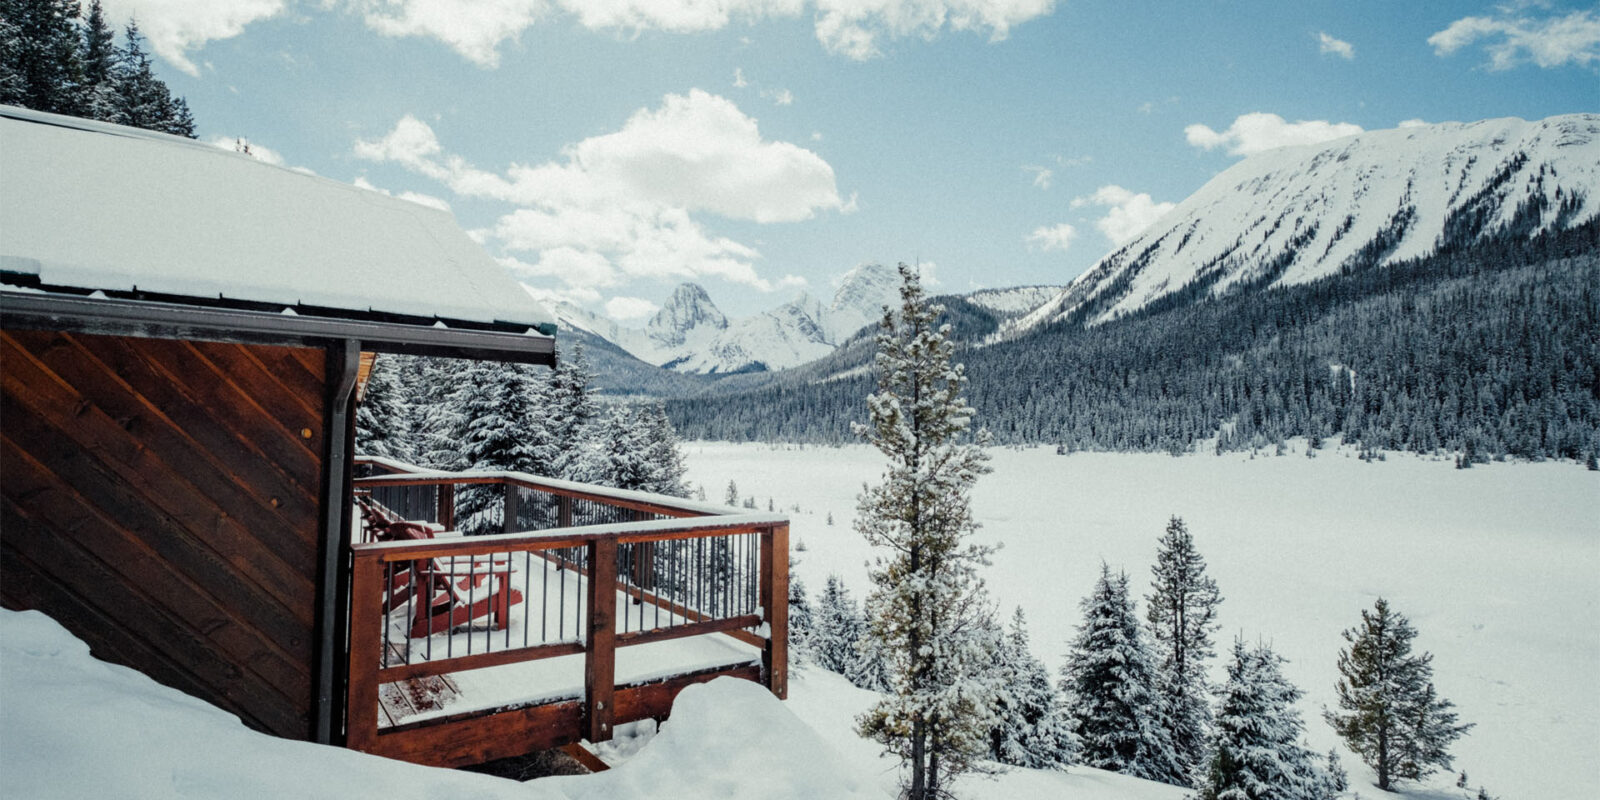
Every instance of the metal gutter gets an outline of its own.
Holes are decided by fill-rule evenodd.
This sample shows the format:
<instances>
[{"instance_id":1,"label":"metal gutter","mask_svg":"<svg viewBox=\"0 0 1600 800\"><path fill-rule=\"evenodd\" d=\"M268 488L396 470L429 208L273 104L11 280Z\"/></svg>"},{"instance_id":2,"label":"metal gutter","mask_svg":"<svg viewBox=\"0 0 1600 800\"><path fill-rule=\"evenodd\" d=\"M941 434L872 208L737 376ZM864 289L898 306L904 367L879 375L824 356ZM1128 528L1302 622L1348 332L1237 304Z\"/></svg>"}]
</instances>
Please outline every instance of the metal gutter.
<instances>
[{"instance_id":1,"label":"metal gutter","mask_svg":"<svg viewBox=\"0 0 1600 800\"><path fill-rule=\"evenodd\" d=\"M354 340L370 351L555 365L555 339L531 329L522 333L428 325L418 325L208 307L154 301L96 298L38 292L0 290L0 325L15 328L245 343L323 346L329 340Z\"/></svg>"},{"instance_id":2,"label":"metal gutter","mask_svg":"<svg viewBox=\"0 0 1600 800\"><path fill-rule=\"evenodd\" d=\"M343 715L334 713L342 706L336 700L343 694L337 666L344 660L346 629L345 625L351 516L352 440L351 412L362 343L351 338L327 347L328 358L329 392L324 430L325 458L323 466L324 479L316 619L317 638L313 741L332 745L336 733L341 732Z\"/></svg>"}]
</instances>

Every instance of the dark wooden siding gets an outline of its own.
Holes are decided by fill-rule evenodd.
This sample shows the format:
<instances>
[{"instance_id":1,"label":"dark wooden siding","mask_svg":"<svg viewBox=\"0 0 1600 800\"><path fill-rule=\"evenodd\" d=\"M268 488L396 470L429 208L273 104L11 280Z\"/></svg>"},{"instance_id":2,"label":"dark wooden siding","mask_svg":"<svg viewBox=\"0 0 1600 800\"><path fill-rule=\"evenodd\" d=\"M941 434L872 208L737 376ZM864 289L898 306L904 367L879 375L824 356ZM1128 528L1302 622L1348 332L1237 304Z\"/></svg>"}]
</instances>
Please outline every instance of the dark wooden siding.
<instances>
[{"instance_id":1,"label":"dark wooden siding","mask_svg":"<svg viewBox=\"0 0 1600 800\"><path fill-rule=\"evenodd\" d=\"M12 330L0 331L0 516L0 600L6 607L42 609L89 643L97 657L135 667L157 680L226 708L260 730L303 740L311 735L320 484L324 449L325 357L323 350Z\"/></svg>"}]
</instances>

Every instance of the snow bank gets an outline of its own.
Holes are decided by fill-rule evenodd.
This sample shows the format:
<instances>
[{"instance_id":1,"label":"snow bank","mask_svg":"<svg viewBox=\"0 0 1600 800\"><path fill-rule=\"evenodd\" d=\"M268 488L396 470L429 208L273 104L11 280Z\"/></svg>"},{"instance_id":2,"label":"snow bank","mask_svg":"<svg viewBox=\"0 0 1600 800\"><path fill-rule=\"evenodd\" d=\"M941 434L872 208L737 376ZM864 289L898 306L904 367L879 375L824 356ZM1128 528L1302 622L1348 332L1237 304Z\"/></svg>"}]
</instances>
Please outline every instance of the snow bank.
<instances>
[{"instance_id":1,"label":"snow bank","mask_svg":"<svg viewBox=\"0 0 1600 800\"><path fill-rule=\"evenodd\" d=\"M559 799L560 794L483 775L422 767L340 749L282 739L251 731L231 714L157 683L137 671L95 660L86 645L43 613L0 611L0 766L6 797L49 798L220 798L277 800L288 797L342 800L359 797L409 798L416 797Z\"/></svg>"},{"instance_id":2,"label":"snow bank","mask_svg":"<svg viewBox=\"0 0 1600 800\"><path fill-rule=\"evenodd\" d=\"M827 742L759 684L727 678L687 688L675 703L672 717L638 754L616 769L594 776L543 779L525 784L473 773L423 767L340 749L272 737L246 728L236 717L131 670L93 659L87 646L43 613L0 611L0 795L38 799L61 798L319 798L346 800L359 797L554 800L677 798L882 798Z\"/></svg>"},{"instance_id":3,"label":"snow bank","mask_svg":"<svg viewBox=\"0 0 1600 800\"><path fill-rule=\"evenodd\" d=\"M634 797L643 798L880 798L884 797L851 766L837 750L760 685L732 678L719 678L708 683L688 687L676 698L671 717L645 748L621 767L595 776L552 779L574 800Z\"/></svg>"}]
</instances>

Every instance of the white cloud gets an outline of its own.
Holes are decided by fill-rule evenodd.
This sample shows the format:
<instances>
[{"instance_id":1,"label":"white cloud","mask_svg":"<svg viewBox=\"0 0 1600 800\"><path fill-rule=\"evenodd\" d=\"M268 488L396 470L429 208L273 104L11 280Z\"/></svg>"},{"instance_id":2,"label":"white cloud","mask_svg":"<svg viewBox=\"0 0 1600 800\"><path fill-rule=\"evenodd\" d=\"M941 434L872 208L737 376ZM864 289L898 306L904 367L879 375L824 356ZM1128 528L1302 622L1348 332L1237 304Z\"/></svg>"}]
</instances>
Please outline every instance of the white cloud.
<instances>
[{"instance_id":1,"label":"white cloud","mask_svg":"<svg viewBox=\"0 0 1600 800\"><path fill-rule=\"evenodd\" d=\"M346 7L360 14L370 28L389 36L426 36L436 38L481 67L497 67L500 45L545 18L561 13L587 29L635 33L648 30L687 33L721 30L736 21L752 22L769 18L795 18L810 13L815 17L815 35L827 51L862 60L880 54L879 40L914 36L930 40L945 30L987 32L993 42L1006 38L1011 27L1051 12L1054 0L712 0L426 0L343 0ZM735 86L743 89L742 76L736 74Z\"/></svg>"},{"instance_id":2,"label":"white cloud","mask_svg":"<svg viewBox=\"0 0 1600 800\"><path fill-rule=\"evenodd\" d=\"M915 36L931 40L943 30L987 32L992 42L1004 40L1012 27L1053 11L1054 0L816 0L816 35L828 51L854 59L862 60L880 55L879 39Z\"/></svg>"},{"instance_id":3,"label":"white cloud","mask_svg":"<svg viewBox=\"0 0 1600 800\"><path fill-rule=\"evenodd\" d=\"M1230 155L1248 155L1283 146L1311 144L1360 133L1364 129L1352 123L1334 123L1318 120L1289 123L1276 114L1256 112L1238 116L1227 130L1218 132L1203 124L1193 124L1186 127L1184 133L1189 144L1208 150L1226 146Z\"/></svg>"},{"instance_id":4,"label":"white cloud","mask_svg":"<svg viewBox=\"0 0 1600 800\"><path fill-rule=\"evenodd\" d=\"M1346 60L1353 60L1354 56L1353 46L1348 42L1337 39L1324 32L1319 32L1317 36L1319 43L1319 50L1321 54L1338 56Z\"/></svg>"},{"instance_id":5,"label":"white cloud","mask_svg":"<svg viewBox=\"0 0 1600 800\"><path fill-rule=\"evenodd\" d=\"M1075 228L1067 223L1062 223L1052 226L1042 226L1035 229L1026 239L1030 247L1046 252L1067 250L1077 235Z\"/></svg>"},{"instance_id":6,"label":"white cloud","mask_svg":"<svg viewBox=\"0 0 1600 800\"><path fill-rule=\"evenodd\" d=\"M1035 165L1025 165L1021 168L1026 172L1030 172L1033 176L1031 182L1033 186L1042 190L1047 190L1051 188L1054 173L1052 169L1046 167Z\"/></svg>"},{"instance_id":7,"label":"white cloud","mask_svg":"<svg viewBox=\"0 0 1600 800\"><path fill-rule=\"evenodd\" d=\"M1407 128L1422 127L1431 124L1419 118L1412 118L1398 123L1397 127L1402 129Z\"/></svg>"},{"instance_id":8,"label":"white cloud","mask_svg":"<svg viewBox=\"0 0 1600 800\"><path fill-rule=\"evenodd\" d=\"M348 0L348 7L360 14L369 28L383 35L393 37L423 36L438 39L465 58L482 68L495 68L499 62L499 45L508 40L516 40L521 32L533 24L547 12L547 0Z\"/></svg>"},{"instance_id":9,"label":"white cloud","mask_svg":"<svg viewBox=\"0 0 1600 800\"><path fill-rule=\"evenodd\" d=\"M787 89L783 89L769 90L765 89L760 92L761 97L773 100L776 105L783 106L793 105L794 97L791 91Z\"/></svg>"},{"instance_id":10,"label":"white cloud","mask_svg":"<svg viewBox=\"0 0 1600 800\"><path fill-rule=\"evenodd\" d=\"M535 264L518 263L526 276L557 276L572 286L610 286L623 276L688 279L709 275L769 292L775 286L755 272L758 251L735 240L710 234L692 214L708 213L731 219L761 223L801 221L830 210L847 214L853 204L840 199L832 168L816 154L790 143L763 140L755 122L725 99L696 89L685 95L667 95L658 109L640 109L617 131L566 146L560 159L532 166L512 165L503 175L480 170L444 152L430 126L408 114L383 138L356 142L355 155L369 160L394 162L446 184L458 195L496 200L519 206L501 217L487 235L508 250L540 254Z\"/></svg>"},{"instance_id":11,"label":"white cloud","mask_svg":"<svg viewBox=\"0 0 1600 800\"><path fill-rule=\"evenodd\" d=\"M240 137L233 137L222 135L215 135L208 139L207 143L224 150L235 152L243 152L262 162L278 166L285 166L285 161L281 154L260 144L252 143Z\"/></svg>"},{"instance_id":12,"label":"white cloud","mask_svg":"<svg viewBox=\"0 0 1600 800\"><path fill-rule=\"evenodd\" d=\"M612 319L621 322L643 319L651 316L661 309L659 305L647 299L628 296L618 296L610 299L604 304L605 314Z\"/></svg>"},{"instance_id":13,"label":"white cloud","mask_svg":"<svg viewBox=\"0 0 1600 800\"><path fill-rule=\"evenodd\" d=\"M187 57L190 51L202 47L210 41L230 38L239 34L249 24L275 16L284 10L287 0L102 0L108 18L119 27L136 18L141 32L146 37L153 52L183 72L196 77L200 74L199 68Z\"/></svg>"},{"instance_id":14,"label":"white cloud","mask_svg":"<svg viewBox=\"0 0 1600 800\"><path fill-rule=\"evenodd\" d=\"M1095 227L1118 247L1131 240L1173 208L1176 204L1169 202L1155 202L1148 193L1136 193L1117 185L1104 185L1091 195L1075 198L1070 205L1074 208L1097 206L1109 209L1105 216L1095 222Z\"/></svg>"},{"instance_id":15,"label":"white cloud","mask_svg":"<svg viewBox=\"0 0 1600 800\"><path fill-rule=\"evenodd\" d=\"M1566 65L1588 66L1600 63L1600 16L1589 10L1579 10L1562 17L1535 18L1510 16L1508 10L1502 17L1466 17L1458 20L1426 39L1441 58L1480 41L1486 42L1489 70L1500 71L1530 62L1542 68L1554 68Z\"/></svg>"},{"instance_id":16,"label":"white cloud","mask_svg":"<svg viewBox=\"0 0 1600 800\"><path fill-rule=\"evenodd\" d=\"M745 88L749 85L748 82L744 76L741 68L736 68L733 85L736 88Z\"/></svg>"}]
</instances>

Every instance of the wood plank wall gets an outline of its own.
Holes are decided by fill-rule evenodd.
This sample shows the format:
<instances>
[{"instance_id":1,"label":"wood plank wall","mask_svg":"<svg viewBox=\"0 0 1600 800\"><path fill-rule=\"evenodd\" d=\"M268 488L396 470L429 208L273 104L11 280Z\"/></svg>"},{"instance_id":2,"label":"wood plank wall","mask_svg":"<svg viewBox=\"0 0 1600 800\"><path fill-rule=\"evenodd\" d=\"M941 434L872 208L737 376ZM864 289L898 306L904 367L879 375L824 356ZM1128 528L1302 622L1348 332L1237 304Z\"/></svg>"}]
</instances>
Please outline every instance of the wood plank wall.
<instances>
[{"instance_id":1,"label":"wood plank wall","mask_svg":"<svg viewBox=\"0 0 1600 800\"><path fill-rule=\"evenodd\" d=\"M301 740L311 737L320 484L324 446L325 352L315 349L4 330L0 341L0 600L6 607L42 609L89 643L95 656L142 670L156 680L216 704L260 730Z\"/></svg>"}]
</instances>

